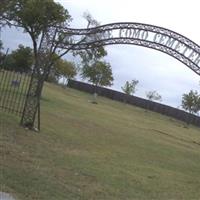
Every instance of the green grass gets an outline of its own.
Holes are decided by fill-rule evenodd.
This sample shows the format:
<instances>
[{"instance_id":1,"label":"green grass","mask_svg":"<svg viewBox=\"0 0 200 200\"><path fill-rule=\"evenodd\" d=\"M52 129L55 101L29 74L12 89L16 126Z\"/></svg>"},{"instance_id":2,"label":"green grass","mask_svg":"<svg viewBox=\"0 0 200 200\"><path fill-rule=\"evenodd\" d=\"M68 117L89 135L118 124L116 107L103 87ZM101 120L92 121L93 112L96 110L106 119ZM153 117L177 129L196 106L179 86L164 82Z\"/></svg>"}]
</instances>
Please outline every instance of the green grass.
<instances>
[{"instance_id":1,"label":"green grass","mask_svg":"<svg viewBox=\"0 0 200 200\"><path fill-rule=\"evenodd\" d=\"M200 129L194 126L186 127L184 123L155 113L100 97L97 105L89 103L90 95L71 89L64 90L57 86L46 84L41 102L42 114L42 129L40 133L31 132L18 126L18 118L0 111L0 160L0 182L2 191L11 193L19 200L121 200L147 200L151 199L196 200L200 199Z\"/></svg>"}]
</instances>

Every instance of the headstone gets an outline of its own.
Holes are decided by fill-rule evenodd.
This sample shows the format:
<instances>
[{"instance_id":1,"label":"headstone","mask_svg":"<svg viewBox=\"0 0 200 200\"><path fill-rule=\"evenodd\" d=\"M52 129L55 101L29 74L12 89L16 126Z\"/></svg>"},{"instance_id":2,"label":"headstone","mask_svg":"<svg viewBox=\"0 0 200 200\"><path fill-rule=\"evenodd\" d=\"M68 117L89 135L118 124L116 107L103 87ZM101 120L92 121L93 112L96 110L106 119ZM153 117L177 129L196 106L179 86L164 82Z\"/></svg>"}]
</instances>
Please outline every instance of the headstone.
<instances>
[{"instance_id":1,"label":"headstone","mask_svg":"<svg viewBox=\"0 0 200 200\"><path fill-rule=\"evenodd\" d=\"M18 87L20 86L20 81L16 80L12 80L11 85L11 86Z\"/></svg>"},{"instance_id":2,"label":"headstone","mask_svg":"<svg viewBox=\"0 0 200 200\"><path fill-rule=\"evenodd\" d=\"M15 200L14 197L13 197L9 194L4 192L0 192L0 200Z\"/></svg>"}]
</instances>

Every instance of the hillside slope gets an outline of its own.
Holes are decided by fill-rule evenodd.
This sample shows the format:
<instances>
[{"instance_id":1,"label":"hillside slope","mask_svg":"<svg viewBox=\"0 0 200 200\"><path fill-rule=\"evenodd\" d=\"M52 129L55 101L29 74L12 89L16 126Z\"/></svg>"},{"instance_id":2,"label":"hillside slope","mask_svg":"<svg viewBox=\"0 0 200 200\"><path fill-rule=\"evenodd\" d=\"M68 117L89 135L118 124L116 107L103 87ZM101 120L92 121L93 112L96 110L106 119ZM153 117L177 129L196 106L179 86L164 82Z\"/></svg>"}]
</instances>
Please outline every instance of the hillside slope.
<instances>
[{"instance_id":1,"label":"hillside slope","mask_svg":"<svg viewBox=\"0 0 200 200\"><path fill-rule=\"evenodd\" d=\"M85 200L102 200L163 199L192 199L196 200L200 199L200 129L192 126L186 127L183 123L155 113L100 97L98 105L89 103L90 95L69 88L65 90L57 86L46 84L42 99L42 112L41 121L42 129L40 133L31 132L18 126L16 117L0 111L0 177L1 191L12 193L19 200Z\"/></svg>"}]
</instances>

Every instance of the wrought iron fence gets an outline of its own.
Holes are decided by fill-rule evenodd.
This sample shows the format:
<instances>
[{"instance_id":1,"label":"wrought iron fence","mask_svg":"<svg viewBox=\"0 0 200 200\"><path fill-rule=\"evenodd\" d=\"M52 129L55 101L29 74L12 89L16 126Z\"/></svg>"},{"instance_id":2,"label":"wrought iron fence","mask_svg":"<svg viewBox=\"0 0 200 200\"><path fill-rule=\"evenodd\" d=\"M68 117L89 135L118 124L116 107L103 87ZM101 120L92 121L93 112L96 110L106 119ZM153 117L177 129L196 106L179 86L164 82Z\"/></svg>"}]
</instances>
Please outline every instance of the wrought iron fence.
<instances>
[{"instance_id":1,"label":"wrought iron fence","mask_svg":"<svg viewBox=\"0 0 200 200\"><path fill-rule=\"evenodd\" d=\"M22 116L25 103L27 96L30 83L31 79L31 75L26 73L22 73L4 69L1 66L0 71L0 108L8 112L13 113L19 116Z\"/></svg>"}]
</instances>

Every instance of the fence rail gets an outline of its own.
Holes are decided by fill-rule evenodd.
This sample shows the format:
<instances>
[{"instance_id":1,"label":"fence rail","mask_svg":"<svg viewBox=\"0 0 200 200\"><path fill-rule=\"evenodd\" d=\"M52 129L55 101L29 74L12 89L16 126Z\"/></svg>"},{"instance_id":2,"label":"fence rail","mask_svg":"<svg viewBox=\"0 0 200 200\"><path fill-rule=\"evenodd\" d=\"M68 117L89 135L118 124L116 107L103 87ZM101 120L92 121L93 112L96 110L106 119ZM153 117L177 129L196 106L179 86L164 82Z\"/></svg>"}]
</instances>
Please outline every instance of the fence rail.
<instances>
[{"instance_id":1,"label":"fence rail","mask_svg":"<svg viewBox=\"0 0 200 200\"><path fill-rule=\"evenodd\" d=\"M123 102L143 108L149 110L166 115L185 122L191 124L195 125L200 127L200 117L197 116L178 109L173 107L154 102L141 98L134 96L124 94L124 93L105 88L101 87L97 87L97 91L98 95L102 96L118 101ZM94 86L90 84L81 82L79 81L71 80L68 82L68 86L72 88L80 90L85 92L92 93L94 92Z\"/></svg>"}]
</instances>

